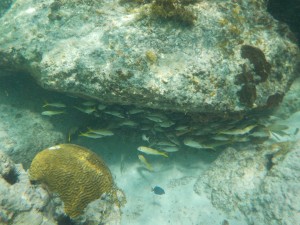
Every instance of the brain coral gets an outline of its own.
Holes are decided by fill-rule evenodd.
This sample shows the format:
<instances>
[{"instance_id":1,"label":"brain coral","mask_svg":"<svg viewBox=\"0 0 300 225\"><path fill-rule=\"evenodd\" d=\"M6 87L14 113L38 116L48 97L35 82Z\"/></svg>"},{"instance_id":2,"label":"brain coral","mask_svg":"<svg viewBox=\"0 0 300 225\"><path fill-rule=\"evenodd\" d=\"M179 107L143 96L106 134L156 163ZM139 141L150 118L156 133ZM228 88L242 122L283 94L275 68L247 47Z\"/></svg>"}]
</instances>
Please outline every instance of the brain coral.
<instances>
[{"instance_id":1,"label":"brain coral","mask_svg":"<svg viewBox=\"0 0 300 225\"><path fill-rule=\"evenodd\" d=\"M113 179L109 169L101 158L91 151L83 147L71 144L61 144L46 149L38 153L33 160L29 170L30 180L44 183L53 192L57 192L64 203L64 209L66 214L73 218L81 214L83 210L90 202L99 198L104 193L109 193L114 194L114 188Z\"/></svg>"}]
</instances>

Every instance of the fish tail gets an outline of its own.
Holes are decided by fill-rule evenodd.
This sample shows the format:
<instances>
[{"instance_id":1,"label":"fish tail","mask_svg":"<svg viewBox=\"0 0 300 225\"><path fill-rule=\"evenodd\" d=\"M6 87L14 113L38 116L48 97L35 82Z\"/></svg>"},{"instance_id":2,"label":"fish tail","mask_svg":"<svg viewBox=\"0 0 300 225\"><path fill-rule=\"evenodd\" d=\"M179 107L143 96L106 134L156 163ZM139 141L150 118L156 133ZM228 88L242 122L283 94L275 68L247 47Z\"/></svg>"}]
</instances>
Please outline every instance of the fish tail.
<instances>
[{"instance_id":1,"label":"fish tail","mask_svg":"<svg viewBox=\"0 0 300 225\"><path fill-rule=\"evenodd\" d=\"M44 104L42 107L47 107L49 104L45 99Z\"/></svg>"},{"instance_id":2,"label":"fish tail","mask_svg":"<svg viewBox=\"0 0 300 225\"><path fill-rule=\"evenodd\" d=\"M153 171L153 169L151 165L152 164L147 163L146 166L149 171Z\"/></svg>"},{"instance_id":3,"label":"fish tail","mask_svg":"<svg viewBox=\"0 0 300 225\"><path fill-rule=\"evenodd\" d=\"M169 156L165 153L161 153L162 156L167 157Z\"/></svg>"},{"instance_id":4,"label":"fish tail","mask_svg":"<svg viewBox=\"0 0 300 225\"><path fill-rule=\"evenodd\" d=\"M82 132L80 132L79 136L86 136L86 134Z\"/></svg>"}]
</instances>

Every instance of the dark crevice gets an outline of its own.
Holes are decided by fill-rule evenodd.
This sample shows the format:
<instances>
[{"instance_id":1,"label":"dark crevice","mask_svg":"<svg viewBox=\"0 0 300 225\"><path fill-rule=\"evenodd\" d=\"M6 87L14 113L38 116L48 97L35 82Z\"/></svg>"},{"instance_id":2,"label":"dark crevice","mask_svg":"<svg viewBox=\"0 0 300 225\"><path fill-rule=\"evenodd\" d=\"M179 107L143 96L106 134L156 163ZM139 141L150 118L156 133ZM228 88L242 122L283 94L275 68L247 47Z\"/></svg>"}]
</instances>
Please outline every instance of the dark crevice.
<instances>
[{"instance_id":1,"label":"dark crevice","mask_svg":"<svg viewBox=\"0 0 300 225\"><path fill-rule=\"evenodd\" d=\"M3 177L6 181L7 182L12 185L18 182L19 181L18 176L19 178L19 172L18 170L14 168L15 169L12 169L8 172L10 173L5 174Z\"/></svg>"},{"instance_id":2,"label":"dark crevice","mask_svg":"<svg viewBox=\"0 0 300 225\"><path fill-rule=\"evenodd\" d=\"M75 225L75 223L71 220L69 216L59 216L61 217L57 218L57 224L60 225Z\"/></svg>"},{"instance_id":3,"label":"dark crevice","mask_svg":"<svg viewBox=\"0 0 300 225\"><path fill-rule=\"evenodd\" d=\"M274 162L273 164L272 160L274 156L273 154L267 154L266 156L267 160L266 167L267 171L270 171L274 165Z\"/></svg>"},{"instance_id":4,"label":"dark crevice","mask_svg":"<svg viewBox=\"0 0 300 225\"><path fill-rule=\"evenodd\" d=\"M295 35L297 40L296 40L299 46L300 46L300 0L284 0L286 1L280 0L269 0L268 3L268 12L276 19L282 22L287 24Z\"/></svg>"}]
</instances>

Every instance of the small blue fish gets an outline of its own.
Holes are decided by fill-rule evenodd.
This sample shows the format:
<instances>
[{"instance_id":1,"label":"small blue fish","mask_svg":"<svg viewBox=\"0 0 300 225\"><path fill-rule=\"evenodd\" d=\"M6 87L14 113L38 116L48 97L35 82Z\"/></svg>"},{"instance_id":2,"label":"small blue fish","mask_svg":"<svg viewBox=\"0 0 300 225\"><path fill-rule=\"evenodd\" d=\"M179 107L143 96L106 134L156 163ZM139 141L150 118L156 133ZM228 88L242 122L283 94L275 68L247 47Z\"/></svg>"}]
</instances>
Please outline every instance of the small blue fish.
<instances>
[{"instance_id":1,"label":"small blue fish","mask_svg":"<svg viewBox=\"0 0 300 225\"><path fill-rule=\"evenodd\" d=\"M158 186L154 186L156 187L152 188L152 190L155 194L160 195L166 194L165 193L164 189L162 189L162 188Z\"/></svg>"}]
</instances>

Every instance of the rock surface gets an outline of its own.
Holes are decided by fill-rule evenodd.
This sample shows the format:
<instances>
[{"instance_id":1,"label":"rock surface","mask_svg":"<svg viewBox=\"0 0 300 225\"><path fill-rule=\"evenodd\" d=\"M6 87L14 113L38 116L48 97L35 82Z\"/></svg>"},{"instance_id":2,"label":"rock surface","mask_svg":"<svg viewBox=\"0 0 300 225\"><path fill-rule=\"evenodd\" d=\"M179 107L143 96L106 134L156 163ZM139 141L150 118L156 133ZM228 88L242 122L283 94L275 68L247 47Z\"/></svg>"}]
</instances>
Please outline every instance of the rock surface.
<instances>
[{"instance_id":1,"label":"rock surface","mask_svg":"<svg viewBox=\"0 0 300 225\"><path fill-rule=\"evenodd\" d=\"M18 163L22 163L25 168L28 168L34 156L42 149L64 140L64 135L58 131L54 130L53 126L50 122L46 120L40 114L30 111L32 110L19 108L18 106L6 104L0 104L0 148L13 159L14 162Z\"/></svg>"},{"instance_id":2,"label":"rock surface","mask_svg":"<svg viewBox=\"0 0 300 225\"><path fill-rule=\"evenodd\" d=\"M209 170L202 176L198 180L194 188L197 193L205 193L209 196L214 206L221 209L231 215L233 215L237 212L241 212L247 219L249 224L255 224L278 225L284 224L288 225L297 224L300 220L300 198L300 177L299 173L300 169L299 163L300 155L300 141L295 144L288 142L277 143L270 146L260 146L259 148L251 147L240 150L229 148L217 159Z\"/></svg>"},{"instance_id":3,"label":"rock surface","mask_svg":"<svg viewBox=\"0 0 300 225\"><path fill-rule=\"evenodd\" d=\"M229 112L239 112L248 111L254 108L276 105L281 99L296 75L299 58L299 48L289 38L290 31L271 17L266 11L265 1L240 0L233 2L229 0L223 1L196 1L184 7L193 12L194 24L187 27L177 22L166 19L156 18L151 10L151 4L136 4L129 1L107 0L103 1L27 0L17 0L12 4L10 9L1 14L0 23L0 69L7 71L28 71L45 88L91 97L107 103L132 104L139 106L189 112L213 113L223 115L224 111Z\"/></svg>"}]
</instances>

